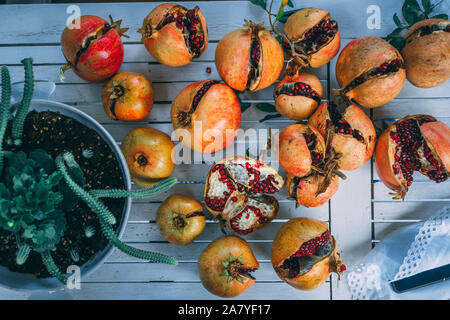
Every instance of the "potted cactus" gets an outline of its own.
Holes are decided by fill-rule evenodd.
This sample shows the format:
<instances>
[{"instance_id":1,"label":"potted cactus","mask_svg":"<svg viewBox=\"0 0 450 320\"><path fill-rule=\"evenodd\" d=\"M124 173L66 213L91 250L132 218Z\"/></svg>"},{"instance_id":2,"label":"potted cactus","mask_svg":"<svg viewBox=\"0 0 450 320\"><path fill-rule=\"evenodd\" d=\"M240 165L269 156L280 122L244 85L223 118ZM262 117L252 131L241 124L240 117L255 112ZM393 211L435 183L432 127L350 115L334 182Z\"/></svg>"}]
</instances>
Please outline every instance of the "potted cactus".
<instances>
[{"instance_id":1,"label":"potted cactus","mask_svg":"<svg viewBox=\"0 0 450 320\"><path fill-rule=\"evenodd\" d=\"M7 67L1 67L2 93L0 111L0 281L5 286L25 289L42 288L54 288L66 283L66 268L71 265L81 266L82 277L91 272L103 262L114 247L132 256L158 263L177 264L174 259L166 255L134 248L118 240L125 226L131 203L129 197L149 197L167 189L176 183L176 178L167 179L147 189L131 191L128 169L119 148L105 130L92 118L69 106L50 101L32 100L34 82L32 70L32 58L22 60L25 70L25 83L22 101L17 105L14 116L11 107L11 83Z\"/></svg>"}]
</instances>

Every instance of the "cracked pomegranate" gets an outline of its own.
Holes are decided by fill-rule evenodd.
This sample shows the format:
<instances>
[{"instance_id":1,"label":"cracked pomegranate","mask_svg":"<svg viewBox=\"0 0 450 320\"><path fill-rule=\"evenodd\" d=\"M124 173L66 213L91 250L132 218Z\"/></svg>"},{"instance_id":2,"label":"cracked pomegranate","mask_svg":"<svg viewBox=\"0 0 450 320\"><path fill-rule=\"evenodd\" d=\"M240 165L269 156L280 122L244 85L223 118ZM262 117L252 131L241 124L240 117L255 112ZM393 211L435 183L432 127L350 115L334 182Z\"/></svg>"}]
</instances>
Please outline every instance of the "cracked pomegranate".
<instances>
[{"instance_id":1,"label":"cracked pomegranate","mask_svg":"<svg viewBox=\"0 0 450 320\"><path fill-rule=\"evenodd\" d=\"M418 87L428 88L437 86L446 82L450 75L450 21L442 19L426 19L415 24L408 30L404 36L405 40L405 45L401 51L402 55L405 60L406 70L406 77L412 84Z\"/></svg>"},{"instance_id":2,"label":"cracked pomegranate","mask_svg":"<svg viewBox=\"0 0 450 320\"><path fill-rule=\"evenodd\" d=\"M171 175L175 165L172 160L172 152L174 144L168 135L156 129L144 127L146 128L137 128L130 131L123 140L121 145L121 149L128 166L132 180L137 184L144 187L150 186L158 182L158 181Z\"/></svg>"},{"instance_id":3,"label":"cracked pomegranate","mask_svg":"<svg viewBox=\"0 0 450 320\"><path fill-rule=\"evenodd\" d=\"M307 218L292 218L282 226L276 235L272 245L271 256L272 264L278 276L284 281L295 288L305 290L310 290L318 287L323 284L332 272L338 273L339 277L346 268L342 261L338 252L338 248L334 238L329 232L327 224L318 220Z\"/></svg>"},{"instance_id":4,"label":"cracked pomegranate","mask_svg":"<svg viewBox=\"0 0 450 320\"><path fill-rule=\"evenodd\" d=\"M233 142L240 126L241 116L241 110L239 101L233 90L227 85L211 79L192 83L186 87L177 95L172 104L171 113L172 125L178 138L182 143L199 152L208 153L212 153L227 147Z\"/></svg>"},{"instance_id":5,"label":"cracked pomegranate","mask_svg":"<svg viewBox=\"0 0 450 320\"><path fill-rule=\"evenodd\" d=\"M142 74L131 72L120 72L115 75L103 86L102 93L102 101L103 107L107 115L113 120L134 121L140 121L145 119L152 109L154 100L154 93L152 83Z\"/></svg>"},{"instance_id":6,"label":"cracked pomegranate","mask_svg":"<svg viewBox=\"0 0 450 320\"><path fill-rule=\"evenodd\" d=\"M225 236L217 239L210 243L201 254L198 261L198 270L201 282L206 289L213 294L222 297L234 297L240 295L255 283L255 278L250 274L259 269L259 265L250 247L246 241L236 236Z\"/></svg>"},{"instance_id":7,"label":"cracked pomegranate","mask_svg":"<svg viewBox=\"0 0 450 320\"><path fill-rule=\"evenodd\" d=\"M204 194L205 205L208 210L234 232L239 235L244 235L252 232L262 227L275 218L279 208L278 201L271 195L277 192L283 187L284 181L274 169L262 163L250 158L235 156L226 158L213 165L207 177Z\"/></svg>"},{"instance_id":8,"label":"cracked pomegranate","mask_svg":"<svg viewBox=\"0 0 450 320\"><path fill-rule=\"evenodd\" d=\"M256 25L255 23L246 21L245 28L235 30L227 34L220 41L215 52L215 61L217 70L222 79L231 87L239 91L249 90L250 91L257 91L272 85L278 78L282 70L284 62L284 58L282 48L278 42L265 27L261 24Z\"/></svg>"},{"instance_id":9,"label":"cracked pomegranate","mask_svg":"<svg viewBox=\"0 0 450 320\"><path fill-rule=\"evenodd\" d=\"M196 58L200 57L206 50L208 43L208 35L206 21L204 16L198 6L193 9L188 9L180 5L173 3L166 3L158 6L149 13L144 20L142 26L138 31L142 36L141 40L149 52L156 60L165 65L173 67L186 65Z\"/></svg>"},{"instance_id":10,"label":"cracked pomegranate","mask_svg":"<svg viewBox=\"0 0 450 320\"><path fill-rule=\"evenodd\" d=\"M62 52L67 62L61 69L61 78L64 78L64 71L71 68L80 78L89 82L100 82L114 75L120 69L124 56L124 49L121 37L129 28L120 28L121 20L114 22L110 15L111 23L99 17L91 15L84 15L79 18L79 27L70 29L66 27L61 36L61 46Z\"/></svg>"},{"instance_id":11,"label":"cracked pomegranate","mask_svg":"<svg viewBox=\"0 0 450 320\"><path fill-rule=\"evenodd\" d=\"M399 120L385 130L378 140L375 153L375 161L377 173L385 185L395 192L390 194L396 199L404 199L409 188L413 180L413 175L414 171L418 171L437 183L447 180L450 169L450 128L442 122L437 121L434 117L427 115L412 115Z\"/></svg>"},{"instance_id":12,"label":"cracked pomegranate","mask_svg":"<svg viewBox=\"0 0 450 320\"><path fill-rule=\"evenodd\" d=\"M372 122L362 109L354 105L347 106L343 112L339 112L336 105L332 103L323 102L315 112L308 120L309 125L316 128L324 137L329 137L329 144L340 157L338 158L339 169L344 170L354 170L365 164L371 157L375 148L376 132Z\"/></svg>"},{"instance_id":13,"label":"cracked pomegranate","mask_svg":"<svg viewBox=\"0 0 450 320\"><path fill-rule=\"evenodd\" d=\"M317 166L322 163L325 157L325 142L323 136L314 127L303 124L294 124L285 128L280 132L279 139L279 162L285 171L295 176L302 177L312 172L312 166Z\"/></svg>"},{"instance_id":14,"label":"cracked pomegranate","mask_svg":"<svg viewBox=\"0 0 450 320\"><path fill-rule=\"evenodd\" d=\"M405 80L405 69L403 59L399 52L392 46L383 39L376 37L360 37L350 42L341 52L336 64L336 78L341 88L336 92L349 104L356 104L368 108L373 108L381 106L387 103L396 97L403 87Z\"/></svg>"},{"instance_id":15,"label":"cracked pomegranate","mask_svg":"<svg viewBox=\"0 0 450 320\"><path fill-rule=\"evenodd\" d=\"M203 207L200 202L193 198L180 194L173 194L166 199L160 206L156 214L156 221L160 232L165 239L173 244L184 245L191 243L203 230L205 226L205 217L203 213Z\"/></svg>"},{"instance_id":16,"label":"cracked pomegranate","mask_svg":"<svg viewBox=\"0 0 450 320\"><path fill-rule=\"evenodd\" d=\"M296 54L292 55L290 44L284 41L283 46L286 50L297 63L302 66L315 68L326 64L338 53L340 46L340 34L337 22L331 19L330 13L325 10L316 8L305 8L298 11L290 16L284 26L284 33L293 44Z\"/></svg>"},{"instance_id":17,"label":"cracked pomegranate","mask_svg":"<svg viewBox=\"0 0 450 320\"><path fill-rule=\"evenodd\" d=\"M323 90L320 81L315 75L304 73L296 73L293 75L287 75L274 87L274 97L276 110L289 118L297 121L307 119L312 114L319 104L323 94Z\"/></svg>"},{"instance_id":18,"label":"cracked pomegranate","mask_svg":"<svg viewBox=\"0 0 450 320\"><path fill-rule=\"evenodd\" d=\"M286 190L289 197L294 199L298 205L302 205L308 207L316 207L321 206L327 202L336 192L338 188L338 178L335 174L329 183L329 184L325 186L323 191L321 188L325 183L325 176L318 174L313 174L303 177L296 177L288 173L286 175Z\"/></svg>"}]
</instances>

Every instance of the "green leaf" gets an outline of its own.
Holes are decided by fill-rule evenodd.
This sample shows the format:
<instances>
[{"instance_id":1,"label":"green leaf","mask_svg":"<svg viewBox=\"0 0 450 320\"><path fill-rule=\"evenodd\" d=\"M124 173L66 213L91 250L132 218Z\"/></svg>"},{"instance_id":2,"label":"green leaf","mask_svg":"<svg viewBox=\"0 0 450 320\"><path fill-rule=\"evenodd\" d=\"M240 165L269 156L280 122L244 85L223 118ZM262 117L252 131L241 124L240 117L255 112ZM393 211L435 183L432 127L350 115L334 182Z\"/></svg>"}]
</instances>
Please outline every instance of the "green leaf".
<instances>
[{"instance_id":1,"label":"green leaf","mask_svg":"<svg viewBox=\"0 0 450 320\"><path fill-rule=\"evenodd\" d=\"M283 24L286 23L286 22L291 15L300 10L290 10L288 11L284 11L283 15L278 19L278 22L283 23Z\"/></svg>"},{"instance_id":2,"label":"green leaf","mask_svg":"<svg viewBox=\"0 0 450 320\"><path fill-rule=\"evenodd\" d=\"M243 278L238 276L236 279L238 282L243 283Z\"/></svg>"},{"instance_id":3,"label":"green leaf","mask_svg":"<svg viewBox=\"0 0 450 320\"><path fill-rule=\"evenodd\" d=\"M267 0L250 0L251 3L260 7L264 9L266 9L267 5Z\"/></svg>"},{"instance_id":4,"label":"green leaf","mask_svg":"<svg viewBox=\"0 0 450 320\"><path fill-rule=\"evenodd\" d=\"M259 120L260 124L261 123L270 119L277 118L281 117L281 114L269 114L267 115L262 119Z\"/></svg>"},{"instance_id":5,"label":"green leaf","mask_svg":"<svg viewBox=\"0 0 450 320\"><path fill-rule=\"evenodd\" d=\"M430 18L439 19L443 19L448 20L448 15L446 14L440 14L433 16Z\"/></svg>"},{"instance_id":6,"label":"green leaf","mask_svg":"<svg viewBox=\"0 0 450 320\"><path fill-rule=\"evenodd\" d=\"M401 51L401 50L404 46L405 42L405 39L402 37L397 37L393 38L390 38L388 42L398 50Z\"/></svg>"},{"instance_id":7,"label":"green leaf","mask_svg":"<svg viewBox=\"0 0 450 320\"><path fill-rule=\"evenodd\" d=\"M236 261L235 260L234 256L230 254L229 259L230 262Z\"/></svg>"},{"instance_id":8,"label":"green leaf","mask_svg":"<svg viewBox=\"0 0 450 320\"><path fill-rule=\"evenodd\" d=\"M429 14L432 10L431 4L431 0L421 0L421 3L424 9L425 14Z\"/></svg>"},{"instance_id":9,"label":"green leaf","mask_svg":"<svg viewBox=\"0 0 450 320\"><path fill-rule=\"evenodd\" d=\"M229 276L229 274L227 270L223 270L223 272L219 275L225 276Z\"/></svg>"},{"instance_id":10,"label":"green leaf","mask_svg":"<svg viewBox=\"0 0 450 320\"><path fill-rule=\"evenodd\" d=\"M228 276L227 281L228 282L234 281L233 280L234 278L232 276Z\"/></svg>"},{"instance_id":11,"label":"green leaf","mask_svg":"<svg viewBox=\"0 0 450 320\"><path fill-rule=\"evenodd\" d=\"M294 4L293 4L292 0L288 0L287 5L289 7L294 8Z\"/></svg>"},{"instance_id":12,"label":"green leaf","mask_svg":"<svg viewBox=\"0 0 450 320\"><path fill-rule=\"evenodd\" d=\"M222 261L222 264L225 268L228 267L229 263L228 261Z\"/></svg>"},{"instance_id":13,"label":"green leaf","mask_svg":"<svg viewBox=\"0 0 450 320\"><path fill-rule=\"evenodd\" d=\"M285 4L284 6L283 2L281 2L280 6L275 19L274 22L275 23L280 19L284 12L284 8Z\"/></svg>"},{"instance_id":14,"label":"green leaf","mask_svg":"<svg viewBox=\"0 0 450 320\"><path fill-rule=\"evenodd\" d=\"M258 109L264 112L269 113L277 112L277 111L274 105L269 103L259 103L255 105Z\"/></svg>"},{"instance_id":15,"label":"green leaf","mask_svg":"<svg viewBox=\"0 0 450 320\"><path fill-rule=\"evenodd\" d=\"M393 16L394 24L395 22L396 26L400 28L403 27L403 23L400 20L396 12Z\"/></svg>"}]
</instances>

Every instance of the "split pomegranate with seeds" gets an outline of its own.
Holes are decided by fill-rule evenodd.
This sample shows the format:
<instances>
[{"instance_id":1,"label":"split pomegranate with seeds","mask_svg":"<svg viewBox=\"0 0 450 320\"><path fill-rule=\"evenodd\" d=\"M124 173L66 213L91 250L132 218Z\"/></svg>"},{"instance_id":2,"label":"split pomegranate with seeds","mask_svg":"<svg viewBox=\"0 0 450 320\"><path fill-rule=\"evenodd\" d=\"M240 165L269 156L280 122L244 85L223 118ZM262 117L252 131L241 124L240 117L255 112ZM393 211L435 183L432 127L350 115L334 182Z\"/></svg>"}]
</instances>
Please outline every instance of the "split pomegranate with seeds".
<instances>
[{"instance_id":1,"label":"split pomegranate with seeds","mask_svg":"<svg viewBox=\"0 0 450 320\"><path fill-rule=\"evenodd\" d=\"M158 6L149 13L144 20L142 26L138 31L142 36L141 40L149 52L156 60L165 65L173 67L182 66L203 55L208 45L208 32L205 17L197 5L194 9L188 9L180 5L173 3L166 3Z\"/></svg>"},{"instance_id":2,"label":"split pomegranate with seeds","mask_svg":"<svg viewBox=\"0 0 450 320\"><path fill-rule=\"evenodd\" d=\"M233 156L224 159L213 165L207 177L204 193L204 199L206 208L223 224L224 224L236 234L243 235L250 233L264 226L272 221L277 214L279 208L278 201L271 195L277 192L283 187L284 181L275 169L256 160L246 157Z\"/></svg>"},{"instance_id":3,"label":"split pomegranate with seeds","mask_svg":"<svg viewBox=\"0 0 450 320\"><path fill-rule=\"evenodd\" d=\"M175 165L172 159L172 153L174 144L168 135L156 129L145 127L131 130L125 137L122 142L121 149L130 171L131 179L140 186L147 187L155 184L162 179L170 176L174 169Z\"/></svg>"},{"instance_id":4,"label":"split pomegranate with seeds","mask_svg":"<svg viewBox=\"0 0 450 320\"><path fill-rule=\"evenodd\" d=\"M238 98L234 92L229 86L218 81L210 80L199 81L189 85L182 90L173 101L171 111L171 118L173 127L176 135L182 143L199 152L206 153L212 153L227 147L233 143L240 125L241 117L241 108Z\"/></svg>"},{"instance_id":5,"label":"split pomegranate with seeds","mask_svg":"<svg viewBox=\"0 0 450 320\"><path fill-rule=\"evenodd\" d=\"M331 19L330 13L326 10L315 8L306 8L297 11L289 17L284 26L283 32L290 42L289 44L284 38L283 46L288 54L293 58L296 63L304 67L310 67L315 68L326 64L338 53L340 46L340 34L337 22Z\"/></svg>"},{"instance_id":6,"label":"split pomegranate with seeds","mask_svg":"<svg viewBox=\"0 0 450 320\"><path fill-rule=\"evenodd\" d=\"M61 36L61 46L62 52L67 62L61 69L61 79L65 79L64 72L70 68L81 78L89 82L100 82L114 75L120 68L122 64L124 56L124 49L121 36L129 37L124 34L129 28L120 28L121 20L114 22L111 17L109 23L105 20L99 17L91 15L86 15L79 18L79 27L75 28L66 27ZM76 23L73 20L72 24Z\"/></svg>"},{"instance_id":7,"label":"split pomegranate with seeds","mask_svg":"<svg viewBox=\"0 0 450 320\"><path fill-rule=\"evenodd\" d=\"M238 29L231 32L224 36L220 41L215 52L215 61L217 70L222 79L231 87L236 90L241 91L247 90L251 91L255 91L263 89L273 84L278 78L282 70L284 62L283 50L278 42L266 28L262 24L256 24L250 21L246 21L243 29Z\"/></svg>"},{"instance_id":8,"label":"split pomegranate with seeds","mask_svg":"<svg viewBox=\"0 0 450 320\"><path fill-rule=\"evenodd\" d=\"M206 221L203 212L203 207L200 202L193 198L180 194L173 194L166 199L160 206L156 214L156 221L160 232L163 237L171 243L179 245L185 245L191 243L196 238L197 238L204 229Z\"/></svg>"},{"instance_id":9,"label":"split pomegranate with seeds","mask_svg":"<svg viewBox=\"0 0 450 320\"><path fill-rule=\"evenodd\" d=\"M319 104L323 94L323 90L319 79L313 74L295 72L293 75L287 75L274 87L274 97L276 110L281 114L286 116L291 119L297 121L307 119L312 114Z\"/></svg>"},{"instance_id":10,"label":"split pomegranate with seeds","mask_svg":"<svg viewBox=\"0 0 450 320\"><path fill-rule=\"evenodd\" d=\"M336 77L341 89L336 90L336 94L340 95L347 104L356 104L368 108L380 107L393 99L400 93L405 81L405 68L403 58L397 50L387 42L381 38L370 36L372 37L360 37L350 42L341 52L336 64Z\"/></svg>"},{"instance_id":11,"label":"split pomegranate with seeds","mask_svg":"<svg viewBox=\"0 0 450 320\"><path fill-rule=\"evenodd\" d=\"M327 137L329 146L339 155L338 164L339 169L344 170L354 170L365 164L371 157L375 148L376 132L373 124L370 118L366 115L362 109L355 105L346 106L343 112L339 112L336 104L332 103L323 102L315 112L308 120L308 125L314 127L325 137Z\"/></svg>"},{"instance_id":12,"label":"split pomegranate with seeds","mask_svg":"<svg viewBox=\"0 0 450 320\"><path fill-rule=\"evenodd\" d=\"M427 19L416 23L404 34L405 45L401 51L402 55L405 60L406 70L406 77L412 84L418 87L427 88L438 86L446 82L450 75L450 21L442 19Z\"/></svg>"},{"instance_id":13,"label":"split pomegranate with seeds","mask_svg":"<svg viewBox=\"0 0 450 320\"><path fill-rule=\"evenodd\" d=\"M318 287L326 281L332 272L336 273L340 276L346 270L346 266L342 262L335 239L329 232L328 225L324 222L308 218L293 218L284 224L277 233L273 242L271 252L271 259L274 269L279 277L288 284L298 289L305 290L310 290Z\"/></svg>"},{"instance_id":14,"label":"split pomegranate with seeds","mask_svg":"<svg viewBox=\"0 0 450 320\"><path fill-rule=\"evenodd\" d=\"M103 107L107 115L113 120L134 121L140 121L146 118L152 109L154 101L154 93L152 83L142 74L131 72L120 72L115 75L103 86L102 93L102 101Z\"/></svg>"},{"instance_id":15,"label":"split pomegranate with seeds","mask_svg":"<svg viewBox=\"0 0 450 320\"><path fill-rule=\"evenodd\" d=\"M411 115L397 121L387 129L383 133L378 140L375 153L375 161L377 173L385 185L395 192L392 194L394 199L404 199L409 188L413 180L413 175L414 171L418 171L433 181L439 183L447 180L449 175L450 167L450 128L445 124L436 120L435 118L429 115Z\"/></svg>"},{"instance_id":16,"label":"split pomegranate with seeds","mask_svg":"<svg viewBox=\"0 0 450 320\"><path fill-rule=\"evenodd\" d=\"M235 236L225 236L217 239L210 243L201 254L198 261L198 270L200 279L204 287L213 294L222 297L235 297L241 294L248 289L255 283L255 278L250 274L259 269L259 264L256 259L252 250L245 240Z\"/></svg>"}]
</instances>

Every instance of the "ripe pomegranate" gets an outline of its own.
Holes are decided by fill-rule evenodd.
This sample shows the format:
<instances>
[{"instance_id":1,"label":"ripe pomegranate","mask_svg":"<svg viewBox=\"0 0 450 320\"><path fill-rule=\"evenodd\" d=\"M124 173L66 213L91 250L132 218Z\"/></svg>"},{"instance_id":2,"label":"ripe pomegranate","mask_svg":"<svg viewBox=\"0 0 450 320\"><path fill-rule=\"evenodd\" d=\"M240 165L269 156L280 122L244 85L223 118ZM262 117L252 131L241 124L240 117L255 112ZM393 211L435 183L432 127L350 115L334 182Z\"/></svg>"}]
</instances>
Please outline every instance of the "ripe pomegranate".
<instances>
[{"instance_id":1,"label":"ripe pomegranate","mask_svg":"<svg viewBox=\"0 0 450 320\"><path fill-rule=\"evenodd\" d=\"M160 232L165 239L174 244L181 245L185 245L191 243L203 230L205 226L205 217L203 213L203 207L200 202L193 198L180 194L173 194L166 199L160 206L156 215L156 221Z\"/></svg>"},{"instance_id":2,"label":"ripe pomegranate","mask_svg":"<svg viewBox=\"0 0 450 320\"><path fill-rule=\"evenodd\" d=\"M283 50L278 42L265 27L261 24L246 21L244 28L235 30L227 34L220 41L215 52L215 61L217 70L222 79L231 87L239 91L249 90L250 91L257 91L272 85L278 78L282 70L284 62Z\"/></svg>"},{"instance_id":3,"label":"ripe pomegranate","mask_svg":"<svg viewBox=\"0 0 450 320\"><path fill-rule=\"evenodd\" d=\"M67 62L61 69L61 77L64 78L64 71L70 68L81 78L89 82L100 82L110 77L118 71L121 66L124 56L124 49L122 41L120 37L124 35L128 28L120 28L121 20L114 22L110 15L110 23L99 17L91 15L80 16L80 28L69 29L67 26L63 32L61 38L61 44L62 52Z\"/></svg>"},{"instance_id":4,"label":"ripe pomegranate","mask_svg":"<svg viewBox=\"0 0 450 320\"><path fill-rule=\"evenodd\" d=\"M295 124L287 127L282 130L279 135L279 162L285 171L295 176L302 177L311 173L313 166L318 166L325 158L326 145L323 136L314 127L303 124Z\"/></svg>"},{"instance_id":5,"label":"ripe pomegranate","mask_svg":"<svg viewBox=\"0 0 450 320\"><path fill-rule=\"evenodd\" d=\"M450 21L442 19L427 19L416 23L405 33L405 45L401 51L406 67L406 77L412 84L418 87L427 88L438 86L446 82L450 75Z\"/></svg>"},{"instance_id":6,"label":"ripe pomegranate","mask_svg":"<svg viewBox=\"0 0 450 320\"><path fill-rule=\"evenodd\" d=\"M147 187L152 185L161 179L170 176L174 169L175 164L172 160L172 152L174 144L168 135L156 129L144 127L146 128L137 128L130 131L125 137L121 144L121 148L129 169L132 180L140 186Z\"/></svg>"},{"instance_id":7,"label":"ripe pomegranate","mask_svg":"<svg viewBox=\"0 0 450 320\"><path fill-rule=\"evenodd\" d=\"M336 105L332 103L323 102L308 121L308 125L316 128L323 136L328 137L328 143L340 157L338 160L339 169L344 170L353 170L358 168L365 164L371 157L375 148L376 132L373 124L369 117L360 108L355 105L351 105L346 107L343 113L339 112Z\"/></svg>"},{"instance_id":8,"label":"ripe pomegranate","mask_svg":"<svg viewBox=\"0 0 450 320\"><path fill-rule=\"evenodd\" d=\"M284 183L282 177L272 168L256 160L246 157L233 156L224 159L213 165L207 177L204 193L204 199L206 208L215 216L223 222L235 233L239 235L244 235L252 232L264 226L274 219L278 211L279 207L277 200L273 196L265 194L273 194L281 189Z\"/></svg>"},{"instance_id":9,"label":"ripe pomegranate","mask_svg":"<svg viewBox=\"0 0 450 320\"><path fill-rule=\"evenodd\" d=\"M208 43L208 32L205 17L197 5L194 9L188 9L180 5L173 3L166 3L158 6L151 11L145 18L141 28L137 31L142 34L142 41L149 52L155 59L164 65L174 67L186 65L196 58L200 57L206 50Z\"/></svg>"},{"instance_id":10,"label":"ripe pomegranate","mask_svg":"<svg viewBox=\"0 0 450 320\"><path fill-rule=\"evenodd\" d=\"M377 173L385 185L395 192L390 195L394 195L393 199L404 199L409 188L413 180L413 175L414 171L418 171L432 180L439 183L448 179L450 168L450 128L430 115L411 115L403 118L397 121L382 133L378 140L375 152L375 161Z\"/></svg>"},{"instance_id":11,"label":"ripe pomegranate","mask_svg":"<svg viewBox=\"0 0 450 320\"><path fill-rule=\"evenodd\" d=\"M296 177L288 173L286 175L286 190L289 196L295 200L296 200L297 205L302 205L308 207L316 207L321 206L327 202L336 192L338 188L338 177L333 174L331 181L325 185L327 179L323 175L317 174L313 174L303 177Z\"/></svg>"},{"instance_id":12,"label":"ripe pomegranate","mask_svg":"<svg viewBox=\"0 0 450 320\"><path fill-rule=\"evenodd\" d=\"M296 73L292 75L287 75L274 87L274 97L276 110L289 118L297 121L307 119L312 114L319 104L323 94L323 90L319 79L314 75L306 73Z\"/></svg>"},{"instance_id":13,"label":"ripe pomegranate","mask_svg":"<svg viewBox=\"0 0 450 320\"><path fill-rule=\"evenodd\" d=\"M273 242L271 253L271 258L272 264L278 276L284 281L295 288L303 290L310 290L318 287L323 284L332 272L338 273L339 277L346 268L341 259L334 237L330 236L327 224L318 220L307 218L293 218L284 224L277 233Z\"/></svg>"},{"instance_id":14,"label":"ripe pomegranate","mask_svg":"<svg viewBox=\"0 0 450 320\"><path fill-rule=\"evenodd\" d=\"M250 274L259 269L259 264L254 255L252 250L246 241L236 236L225 236L217 239L210 243L201 254L198 261L198 270L201 282L206 289L213 294L222 297L234 297L240 295L255 283L255 278Z\"/></svg>"},{"instance_id":15,"label":"ripe pomegranate","mask_svg":"<svg viewBox=\"0 0 450 320\"><path fill-rule=\"evenodd\" d=\"M403 59L399 52L386 41L377 37L372 36L368 37L361 37L354 40L347 44L341 52L338 58L336 66L336 78L341 88L336 92L349 104L356 104L368 108L373 108L381 106L387 103L393 99L400 93L405 81L405 69Z\"/></svg>"},{"instance_id":16,"label":"ripe pomegranate","mask_svg":"<svg viewBox=\"0 0 450 320\"><path fill-rule=\"evenodd\" d=\"M131 72L119 72L108 81L105 84L102 90L102 104L107 115L113 120L134 121L139 121L145 119L152 109L154 100L154 93L152 83L142 74Z\"/></svg>"},{"instance_id":17,"label":"ripe pomegranate","mask_svg":"<svg viewBox=\"0 0 450 320\"><path fill-rule=\"evenodd\" d=\"M180 141L194 150L205 153L212 153L218 150L225 148L233 142L240 126L241 116L241 110L238 98L234 92L230 87L215 80L204 80L189 85L182 90L173 101L171 111L171 115L172 123L175 133Z\"/></svg>"},{"instance_id":18,"label":"ripe pomegranate","mask_svg":"<svg viewBox=\"0 0 450 320\"><path fill-rule=\"evenodd\" d=\"M296 63L302 66L315 68L326 64L338 53L340 46L340 34L337 21L331 20L330 13L326 10L315 8L305 8L298 11L290 16L286 22L283 31L286 36L291 42L290 44L283 40L283 46ZM295 54L291 51L295 50Z\"/></svg>"}]
</instances>

